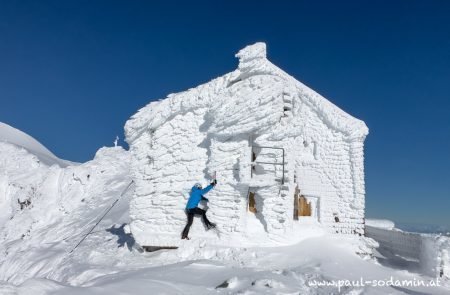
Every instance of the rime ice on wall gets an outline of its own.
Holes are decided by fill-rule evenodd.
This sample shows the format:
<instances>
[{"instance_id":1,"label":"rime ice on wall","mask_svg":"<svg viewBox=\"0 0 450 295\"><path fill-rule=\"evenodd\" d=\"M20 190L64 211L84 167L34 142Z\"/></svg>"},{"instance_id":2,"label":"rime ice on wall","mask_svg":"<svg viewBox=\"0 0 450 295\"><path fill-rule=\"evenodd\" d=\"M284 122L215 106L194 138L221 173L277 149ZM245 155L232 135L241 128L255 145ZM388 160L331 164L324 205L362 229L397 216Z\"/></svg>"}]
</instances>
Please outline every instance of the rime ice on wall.
<instances>
[{"instance_id":1,"label":"rime ice on wall","mask_svg":"<svg viewBox=\"0 0 450 295\"><path fill-rule=\"evenodd\" d=\"M185 92L169 95L166 99L151 103L143 108L126 123L125 129L132 156L132 171L137 189L130 205L131 228L136 239L141 245L158 246L177 246L180 240L180 233L185 223L184 207L191 187L195 182L207 182L214 171L218 172L219 185L208 194L211 201L208 215L220 225L222 242L233 236L250 238L246 220L251 213L247 212L249 193L253 193L256 204L255 215L262 225L268 238L275 240L279 237L291 234L294 221L294 200L296 188L312 207L311 218L315 219L331 232L362 234L364 229L364 182L363 143L368 130L365 124L347 114L321 96L287 74L266 59L266 47L264 43L257 43L243 49L235 56L239 58L239 69ZM192 235L206 235L200 223L195 221ZM207 233L213 239L214 233Z\"/></svg>"},{"instance_id":2,"label":"rime ice on wall","mask_svg":"<svg viewBox=\"0 0 450 295\"><path fill-rule=\"evenodd\" d=\"M436 234L424 234L420 233L404 232L394 228L385 228L386 222L379 228L380 222L372 222L371 224L377 226L371 226L367 225L365 235L376 240L379 244L379 252L387 256L392 255L418 261L418 271L428 276L450 279L450 238L448 237Z\"/></svg>"}]
</instances>

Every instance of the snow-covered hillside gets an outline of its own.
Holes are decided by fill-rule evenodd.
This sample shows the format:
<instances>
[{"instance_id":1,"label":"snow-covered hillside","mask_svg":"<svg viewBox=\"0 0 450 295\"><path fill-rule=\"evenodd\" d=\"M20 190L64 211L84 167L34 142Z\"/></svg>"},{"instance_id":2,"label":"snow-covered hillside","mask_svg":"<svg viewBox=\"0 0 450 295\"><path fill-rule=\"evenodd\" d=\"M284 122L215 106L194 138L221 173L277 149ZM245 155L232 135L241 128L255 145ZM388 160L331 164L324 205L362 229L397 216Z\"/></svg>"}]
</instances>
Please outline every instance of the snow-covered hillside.
<instances>
[{"instance_id":1,"label":"snow-covered hillside","mask_svg":"<svg viewBox=\"0 0 450 295\"><path fill-rule=\"evenodd\" d=\"M31 154L35 156L43 163L50 166L56 164L62 167L75 164L75 163L68 161L62 160L57 157L44 146L35 139L29 135L19 130L4 123L0 122L0 142L6 142L25 149Z\"/></svg>"},{"instance_id":2,"label":"snow-covered hillside","mask_svg":"<svg viewBox=\"0 0 450 295\"><path fill-rule=\"evenodd\" d=\"M29 136L7 125L3 125L1 137L6 140L0 143L0 254L0 280L19 283L35 276L46 276L63 279L71 275L71 271L57 271L57 266L62 260L69 261L78 254L88 260L82 250L70 257L66 254L96 220L122 192L131 181L128 176L129 158L128 153L120 147L100 149L93 160L79 165L67 166L69 162L58 159L42 145ZM126 223L128 216L128 204L126 194L121 201L97 228L106 231L105 224L111 227L115 222ZM110 229L117 236L121 230Z\"/></svg>"},{"instance_id":3,"label":"snow-covered hillside","mask_svg":"<svg viewBox=\"0 0 450 295\"><path fill-rule=\"evenodd\" d=\"M179 249L142 253L128 230L128 202L133 190L133 185L87 239L74 252L70 252L83 236L122 193L130 183L129 168L130 157L128 152L119 147L101 148L93 160L82 164L64 167L56 165L49 166L36 155L30 147L24 149L16 143L0 142L0 294L23 294L27 295L52 294L238 294L399 294L419 292L430 294L445 294L449 292L445 287L375 286L391 279L408 281L423 280L427 282L432 279L412 272L385 266L375 261L368 254L374 245L371 239L330 235L314 225L308 225L298 229L305 234L294 245L274 247L232 247L207 245L199 236L183 243ZM367 281L364 285L340 286L314 286L318 283L344 284L338 280L361 280Z\"/></svg>"}]
</instances>

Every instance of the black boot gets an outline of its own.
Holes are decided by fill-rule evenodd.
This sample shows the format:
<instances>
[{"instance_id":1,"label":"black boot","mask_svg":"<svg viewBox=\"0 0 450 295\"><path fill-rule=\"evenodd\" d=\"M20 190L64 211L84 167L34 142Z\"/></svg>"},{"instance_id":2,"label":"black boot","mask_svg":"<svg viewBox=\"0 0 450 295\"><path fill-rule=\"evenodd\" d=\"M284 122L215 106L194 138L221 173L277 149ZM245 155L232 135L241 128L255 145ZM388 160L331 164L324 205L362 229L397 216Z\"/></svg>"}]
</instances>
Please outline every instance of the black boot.
<instances>
[{"instance_id":1,"label":"black boot","mask_svg":"<svg viewBox=\"0 0 450 295\"><path fill-rule=\"evenodd\" d=\"M211 222L210 221L207 225L207 229L210 230L208 229L212 229L216 228L216 224Z\"/></svg>"}]
</instances>

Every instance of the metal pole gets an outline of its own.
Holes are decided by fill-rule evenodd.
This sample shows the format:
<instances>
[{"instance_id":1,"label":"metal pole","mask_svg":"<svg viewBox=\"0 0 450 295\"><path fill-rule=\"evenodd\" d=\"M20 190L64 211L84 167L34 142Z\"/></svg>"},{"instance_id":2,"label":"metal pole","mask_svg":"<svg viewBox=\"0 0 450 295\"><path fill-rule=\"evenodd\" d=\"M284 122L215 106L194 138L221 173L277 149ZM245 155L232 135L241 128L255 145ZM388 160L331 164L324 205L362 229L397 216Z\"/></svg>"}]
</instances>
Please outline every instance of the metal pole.
<instances>
[{"instance_id":1,"label":"metal pole","mask_svg":"<svg viewBox=\"0 0 450 295\"><path fill-rule=\"evenodd\" d=\"M284 185L284 181L285 167L285 152L283 147L282 152L282 159L283 163L282 170L283 168L282 175L282 185Z\"/></svg>"},{"instance_id":2,"label":"metal pole","mask_svg":"<svg viewBox=\"0 0 450 295\"><path fill-rule=\"evenodd\" d=\"M278 163L268 162L264 162L256 161L253 163L259 164L263 164L278 165L283 165L283 163Z\"/></svg>"},{"instance_id":3,"label":"metal pole","mask_svg":"<svg viewBox=\"0 0 450 295\"><path fill-rule=\"evenodd\" d=\"M251 158L251 178L253 178L253 169L254 165L253 160L253 147L252 145L251 152L251 156L250 154Z\"/></svg>"},{"instance_id":4,"label":"metal pole","mask_svg":"<svg viewBox=\"0 0 450 295\"><path fill-rule=\"evenodd\" d=\"M274 149L280 149L284 150L284 148L280 147L273 147L263 146L259 146L255 145L257 146L253 146L259 148Z\"/></svg>"},{"instance_id":5,"label":"metal pole","mask_svg":"<svg viewBox=\"0 0 450 295\"><path fill-rule=\"evenodd\" d=\"M256 161L251 163L252 168L251 173L251 179L253 176L253 170L254 164L258 163L259 164L265 164L282 165L282 169L283 169L282 173L282 177L281 184L284 185L285 169L285 149L282 147L277 147L259 146L252 146L252 155L253 153L253 148L256 147L262 149L277 149L282 150L282 163L276 163L262 162L258 162ZM252 160L253 162L253 158L252 156Z\"/></svg>"}]
</instances>

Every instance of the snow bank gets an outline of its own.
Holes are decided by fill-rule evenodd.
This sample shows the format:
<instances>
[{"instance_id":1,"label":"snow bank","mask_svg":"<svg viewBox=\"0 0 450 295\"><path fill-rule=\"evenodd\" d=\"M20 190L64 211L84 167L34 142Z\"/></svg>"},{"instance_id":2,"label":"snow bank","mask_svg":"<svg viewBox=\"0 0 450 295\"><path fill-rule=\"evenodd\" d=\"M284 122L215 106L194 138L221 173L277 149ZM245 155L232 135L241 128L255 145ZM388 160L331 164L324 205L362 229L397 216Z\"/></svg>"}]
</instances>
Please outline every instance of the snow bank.
<instances>
[{"instance_id":1,"label":"snow bank","mask_svg":"<svg viewBox=\"0 0 450 295\"><path fill-rule=\"evenodd\" d=\"M392 230L395 226L394 222L390 220L382 219L366 219L364 223L368 226L385 229Z\"/></svg>"},{"instance_id":2,"label":"snow bank","mask_svg":"<svg viewBox=\"0 0 450 295\"><path fill-rule=\"evenodd\" d=\"M366 236L375 239L380 245L380 249L381 253L392 254L408 259L413 259L419 263L419 270L424 274L433 277L437 277L450 279L450 261L449 257L450 249L450 238L445 236L434 234L427 234L413 233L378 227L366 226Z\"/></svg>"},{"instance_id":3,"label":"snow bank","mask_svg":"<svg viewBox=\"0 0 450 295\"><path fill-rule=\"evenodd\" d=\"M440 277L445 279L450 280L450 237L440 235L432 234L419 234L422 238L422 249L420 259L423 268L425 273L435 277Z\"/></svg>"},{"instance_id":4,"label":"snow bank","mask_svg":"<svg viewBox=\"0 0 450 295\"><path fill-rule=\"evenodd\" d=\"M70 262L74 257L66 257L67 253L96 220L129 183L129 153L119 147L100 149L93 160L83 164L64 168L54 165L50 167L46 165L37 157L21 147L8 143L0 142L0 254L0 279L14 283L20 283L31 277L45 277L69 280L74 273L57 271L63 261ZM124 201L111 212L98 229L115 222L128 222L128 201ZM90 260L85 255L84 259Z\"/></svg>"},{"instance_id":5,"label":"snow bank","mask_svg":"<svg viewBox=\"0 0 450 295\"><path fill-rule=\"evenodd\" d=\"M375 264L371 259L363 259L355 254L355 248L364 246L364 240L354 237L321 236L304 240L292 246L274 247L233 248L208 245L197 241L191 241L177 250L140 254L140 263L125 254L118 255L123 261L120 266L108 264L107 260L99 260L100 256L108 253L98 253L90 256L97 262L80 266L79 270L94 271L101 267L111 272L69 286L66 281L54 281L40 278L30 279L17 286L0 282L0 294L63 294L67 295L90 294L148 294L150 289L153 294L184 294L188 293L203 294L329 294L402 294L406 293L423 294L445 294L449 291L442 287L413 287L371 286L370 282L375 281L386 282L391 279L409 281L416 281L424 278L404 271L391 269ZM336 282L339 280L358 282L362 280L369 282L364 285L344 285L339 288L335 285L325 285L318 287L317 283ZM82 249L88 255L92 250Z\"/></svg>"},{"instance_id":6,"label":"snow bank","mask_svg":"<svg viewBox=\"0 0 450 295\"><path fill-rule=\"evenodd\" d=\"M45 147L35 139L29 135L4 123L0 122L0 142L4 142L16 145L25 149L35 156L41 161L45 164L50 166L54 164L64 167L75 164L69 161L62 160L58 158L51 152Z\"/></svg>"}]
</instances>

